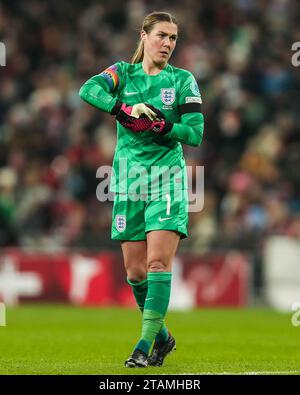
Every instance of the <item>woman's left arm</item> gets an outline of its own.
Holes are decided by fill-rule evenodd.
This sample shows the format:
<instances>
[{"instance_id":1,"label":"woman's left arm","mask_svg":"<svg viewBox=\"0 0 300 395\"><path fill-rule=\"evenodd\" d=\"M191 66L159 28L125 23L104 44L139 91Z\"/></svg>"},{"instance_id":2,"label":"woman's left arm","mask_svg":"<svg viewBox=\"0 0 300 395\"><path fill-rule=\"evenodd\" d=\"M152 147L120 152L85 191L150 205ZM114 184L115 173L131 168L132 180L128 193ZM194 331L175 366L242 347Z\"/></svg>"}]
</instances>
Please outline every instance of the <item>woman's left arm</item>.
<instances>
[{"instance_id":1,"label":"woman's left arm","mask_svg":"<svg viewBox=\"0 0 300 395\"><path fill-rule=\"evenodd\" d=\"M202 142L204 127L204 118L202 112L193 112L191 113L186 113L181 116L181 123L174 123L170 131L167 135L168 137L181 143L193 146L199 146Z\"/></svg>"},{"instance_id":2,"label":"woman's left arm","mask_svg":"<svg viewBox=\"0 0 300 395\"><path fill-rule=\"evenodd\" d=\"M194 77L191 73L187 72L182 76L185 78L179 93L179 106L180 122L175 123L169 122L164 119L162 119L153 123L152 131L160 135L165 135L174 140L192 146L199 146L202 142L204 127L204 118L201 109L202 100L198 85Z\"/></svg>"}]
</instances>

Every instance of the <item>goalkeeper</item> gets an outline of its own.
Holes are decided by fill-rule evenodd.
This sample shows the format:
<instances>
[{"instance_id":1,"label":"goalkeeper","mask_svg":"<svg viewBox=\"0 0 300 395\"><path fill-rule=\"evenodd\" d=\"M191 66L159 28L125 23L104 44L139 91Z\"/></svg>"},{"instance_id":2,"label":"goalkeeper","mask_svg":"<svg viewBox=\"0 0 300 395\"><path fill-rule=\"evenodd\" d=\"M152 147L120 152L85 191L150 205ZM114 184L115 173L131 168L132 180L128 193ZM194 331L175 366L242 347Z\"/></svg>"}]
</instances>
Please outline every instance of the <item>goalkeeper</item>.
<instances>
[{"instance_id":1,"label":"goalkeeper","mask_svg":"<svg viewBox=\"0 0 300 395\"><path fill-rule=\"evenodd\" d=\"M115 195L112 224L112 238L120 240L128 282L131 287L137 303L142 313L142 328L141 335L130 356L125 362L126 367L162 366L165 357L176 347L174 338L165 325L164 319L167 312L170 297L172 270L172 264L180 238L187 237L188 210L187 187L185 165L181 143L197 147L202 141L204 120L201 111L201 97L196 80L190 72L171 66L168 62L176 45L178 25L172 14L161 12L152 12L144 20L140 35L140 42L130 64L123 62L119 62L109 67L98 75L92 76L80 89L80 98L92 105L116 117L117 121L117 144L113 163L114 175L110 189ZM122 175L125 162L129 173L142 167L147 170L147 176L141 179L139 192L133 189L134 182L130 177ZM171 168L177 170L168 176L168 182L162 181L161 177ZM153 176L151 170L153 166L164 171Z\"/></svg>"}]
</instances>

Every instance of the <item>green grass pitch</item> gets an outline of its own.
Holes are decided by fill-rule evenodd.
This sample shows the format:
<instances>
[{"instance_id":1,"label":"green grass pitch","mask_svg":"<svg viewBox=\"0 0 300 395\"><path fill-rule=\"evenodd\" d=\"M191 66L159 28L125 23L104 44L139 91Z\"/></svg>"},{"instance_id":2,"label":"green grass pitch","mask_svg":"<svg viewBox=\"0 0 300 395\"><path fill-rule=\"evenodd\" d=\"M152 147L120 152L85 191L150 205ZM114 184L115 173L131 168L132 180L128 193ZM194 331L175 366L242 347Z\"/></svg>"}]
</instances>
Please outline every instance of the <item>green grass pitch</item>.
<instances>
[{"instance_id":1,"label":"green grass pitch","mask_svg":"<svg viewBox=\"0 0 300 395\"><path fill-rule=\"evenodd\" d=\"M95 374L220 374L224 373L241 374L300 374L300 326L294 327L291 323L291 314L282 314L266 309L202 309L185 312L169 312L166 321L177 341L177 350L166 358L164 366L144 369L129 369L124 367L124 361L129 355L139 336L141 324L141 316L138 310L114 308L82 308L54 305L25 305L7 310L7 327L0 327L0 374Z\"/></svg>"}]
</instances>

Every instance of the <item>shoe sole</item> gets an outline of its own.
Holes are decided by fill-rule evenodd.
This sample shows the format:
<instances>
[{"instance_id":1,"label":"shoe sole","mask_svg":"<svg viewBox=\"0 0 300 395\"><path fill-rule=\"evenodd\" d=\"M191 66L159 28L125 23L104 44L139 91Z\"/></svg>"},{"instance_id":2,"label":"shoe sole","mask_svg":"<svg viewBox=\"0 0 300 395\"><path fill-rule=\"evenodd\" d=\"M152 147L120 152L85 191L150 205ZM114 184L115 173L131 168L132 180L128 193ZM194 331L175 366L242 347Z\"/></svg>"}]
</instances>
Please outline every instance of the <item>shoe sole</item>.
<instances>
[{"instance_id":1,"label":"shoe sole","mask_svg":"<svg viewBox=\"0 0 300 395\"><path fill-rule=\"evenodd\" d=\"M135 361L131 360L130 361L126 361L125 363L125 367L130 368L146 368L147 366L148 365L137 364Z\"/></svg>"},{"instance_id":2,"label":"shoe sole","mask_svg":"<svg viewBox=\"0 0 300 395\"><path fill-rule=\"evenodd\" d=\"M152 366L156 367L154 366L158 367L162 366L164 361L166 357L170 355L172 352L176 350L176 343L175 343L171 350L166 354L161 364L157 363L152 364L148 362L148 366Z\"/></svg>"}]
</instances>

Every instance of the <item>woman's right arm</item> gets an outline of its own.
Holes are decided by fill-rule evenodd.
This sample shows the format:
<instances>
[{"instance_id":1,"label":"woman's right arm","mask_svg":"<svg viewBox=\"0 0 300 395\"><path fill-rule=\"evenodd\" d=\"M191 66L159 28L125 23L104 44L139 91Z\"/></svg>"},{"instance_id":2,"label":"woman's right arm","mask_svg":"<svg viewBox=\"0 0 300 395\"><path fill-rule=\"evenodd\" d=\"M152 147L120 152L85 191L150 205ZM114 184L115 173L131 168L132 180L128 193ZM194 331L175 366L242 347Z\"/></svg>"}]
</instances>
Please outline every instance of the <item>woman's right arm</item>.
<instances>
[{"instance_id":1,"label":"woman's right arm","mask_svg":"<svg viewBox=\"0 0 300 395\"><path fill-rule=\"evenodd\" d=\"M134 132L141 132L149 129L152 123L152 121L156 119L156 113L152 111L152 109L143 103L138 103L132 106L129 106L125 103L120 102L118 99L118 92L122 84L124 84L122 77L122 71L120 63L111 66L98 75L94 76L84 83L79 92L79 95L83 100L101 110L116 116L116 118L122 126ZM144 113L148 118L139 117Z\"/></svg>"},{"instance_id":2,"label":"woman's right arm","mask_svg":"<svg viewBox=\"0 0 300 395\"><path fill-rule=\"evenodd\" d=\"M112 65L101 73L92 77L84 83L80 89L79 94L80 98L90 104L103 111L110 113L118 102L118 98L115 93L119 86L120 82L120 67L117 65Z\"/></svg>"}]
</instances>

